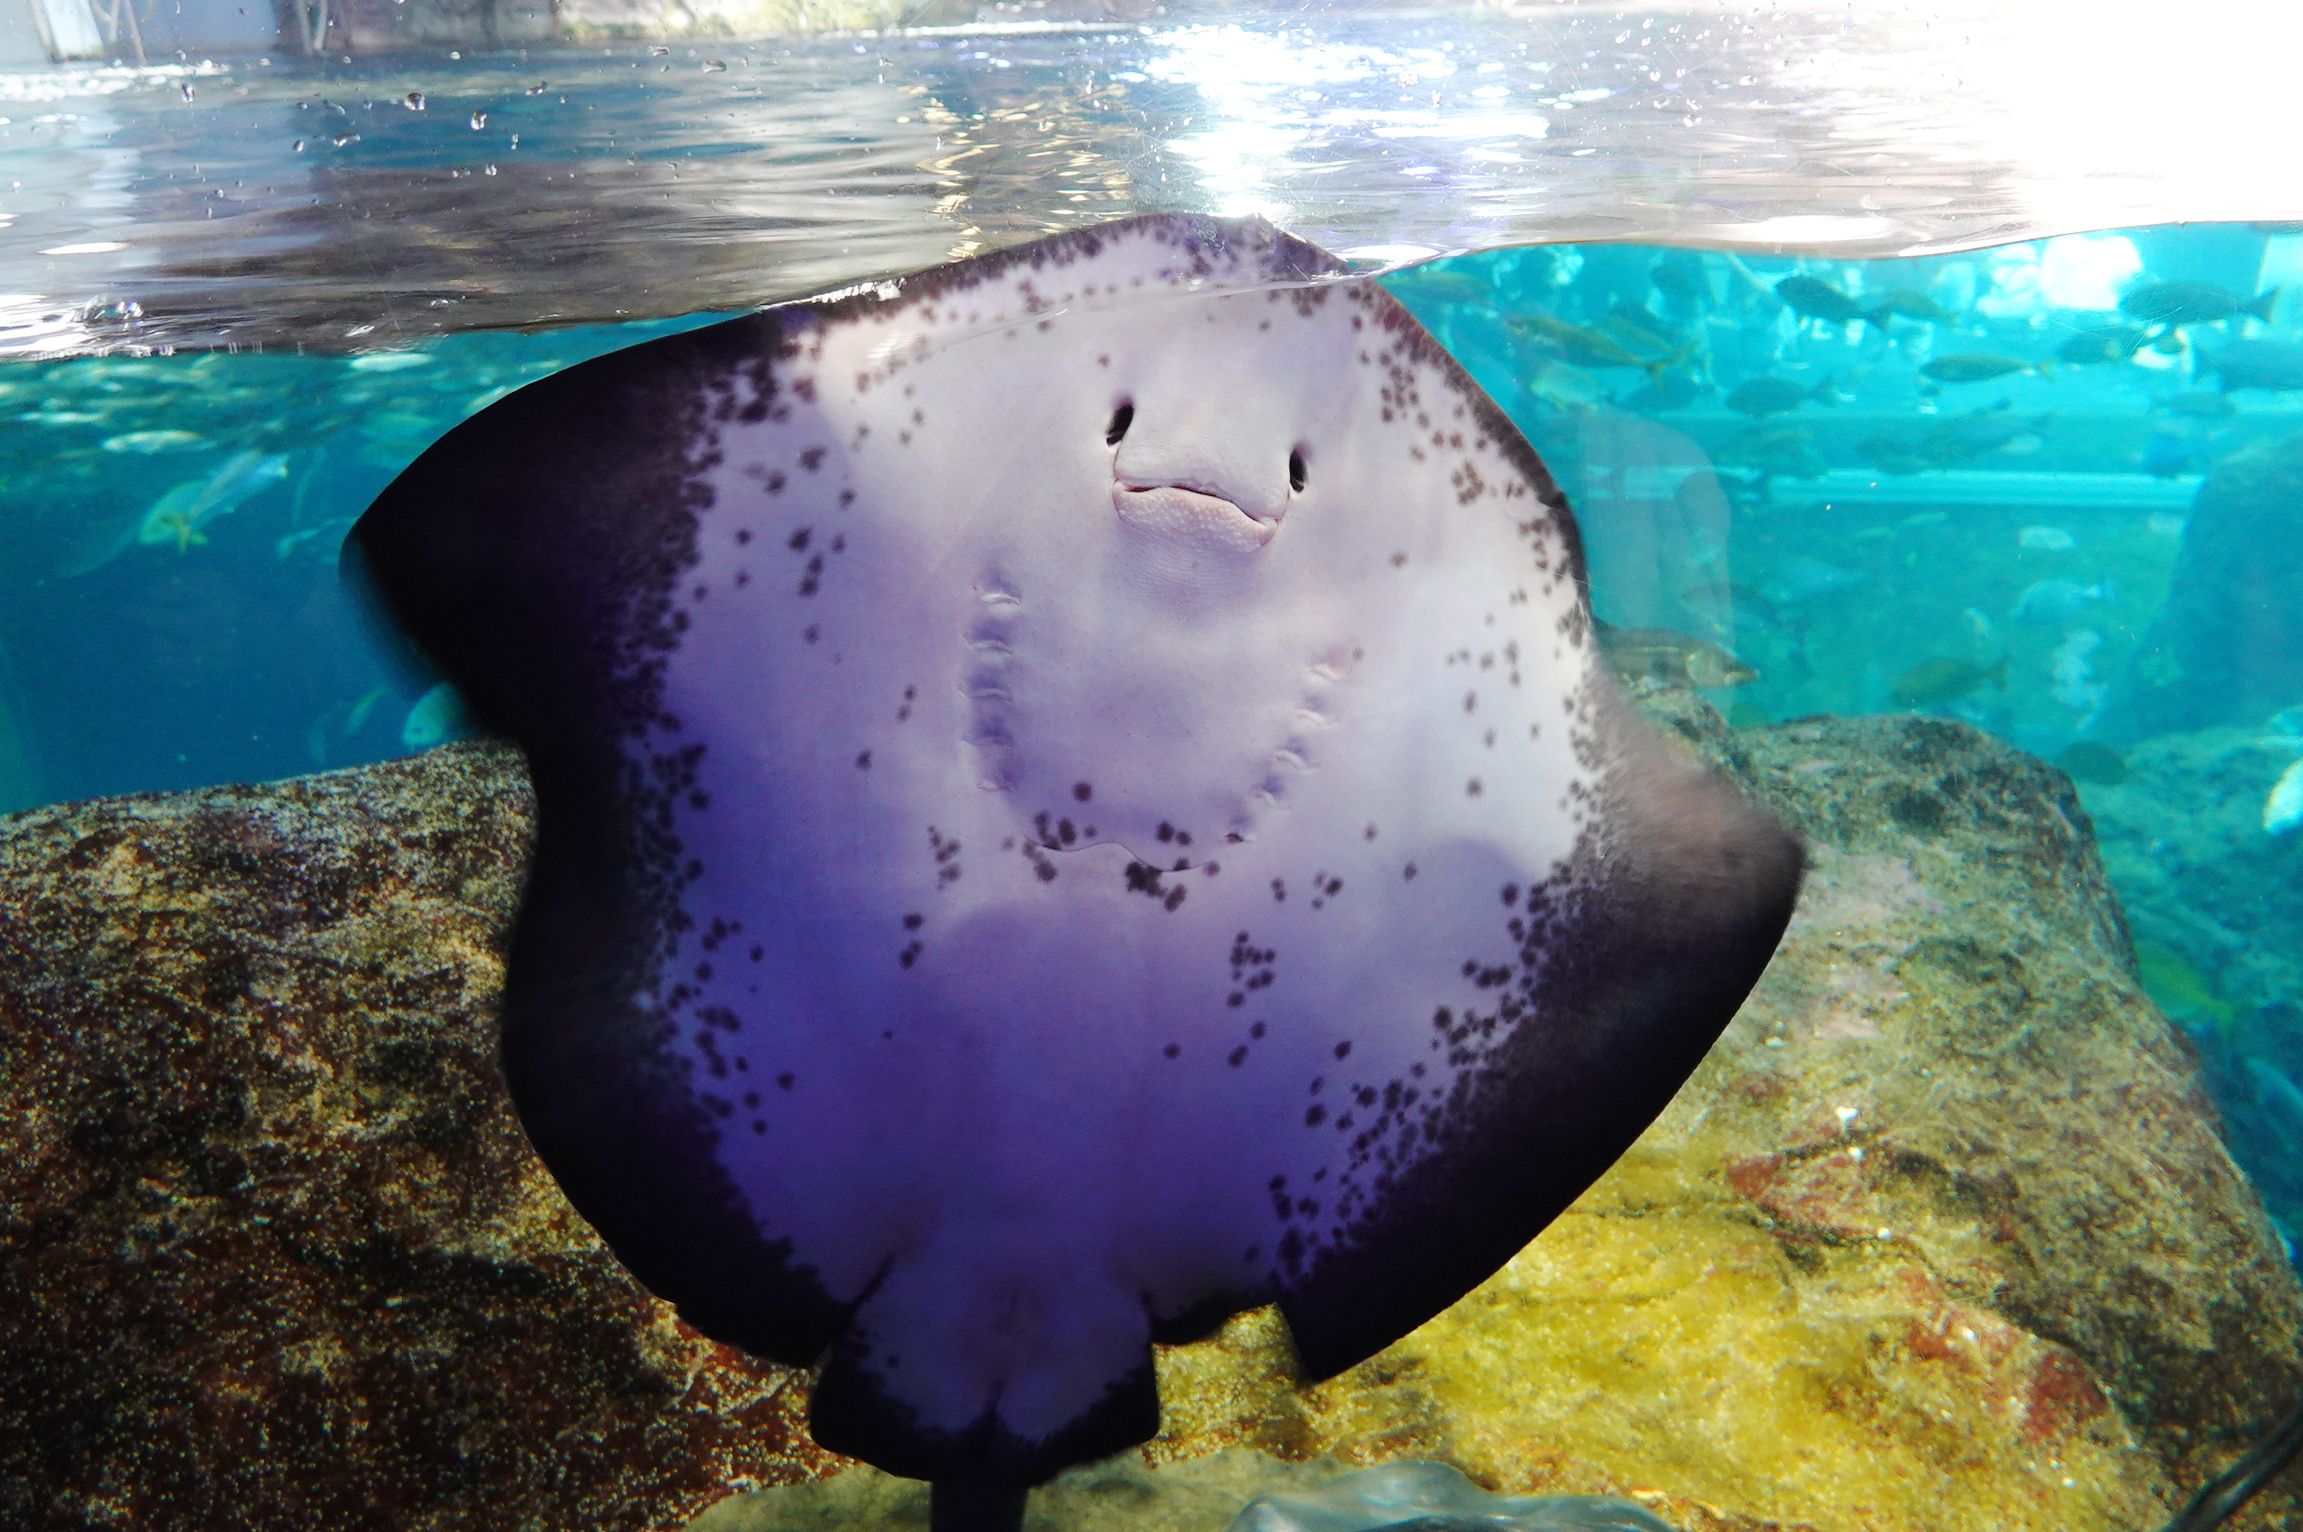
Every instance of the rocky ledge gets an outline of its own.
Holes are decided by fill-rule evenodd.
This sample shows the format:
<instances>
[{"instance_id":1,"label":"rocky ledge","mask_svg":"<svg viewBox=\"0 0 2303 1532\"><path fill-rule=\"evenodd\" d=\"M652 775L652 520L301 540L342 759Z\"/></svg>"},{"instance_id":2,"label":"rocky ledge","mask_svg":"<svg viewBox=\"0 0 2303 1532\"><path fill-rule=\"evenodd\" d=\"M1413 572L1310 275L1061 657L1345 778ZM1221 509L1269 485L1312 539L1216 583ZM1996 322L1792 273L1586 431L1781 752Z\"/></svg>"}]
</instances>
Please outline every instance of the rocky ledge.
<instances>
[{"instance_id":1,"label":"rocky ledge","mask_svg":"<svg viewBox=\"0 0 2303 1532\"><path fill-rule=\"evenodd\" d=\"M1208 1496L1197 1461L1447 1459L1500 1491L1629 1495L1684 1528L2149 1528L2303 1390L2303 1296L2253 1193L2226 1156L2186 1043L2141 993L2084 812L2061 774L1961 726L1917 719L1815 720L1731 735L1692 698L1650 699L1696 750L1724 763L1810 837L1815 869L1783 954L1694 1082L1619 1167L1488 1285L1384 1354L1321 1386L1294 1386L1277 1320L1259 1313L1161 1359L1170 1429L1135 1462L1087 1469L1076 1491L1151 1525L1163 1481ZM528 1151L492 1063L491 1010L533 820L518 758L484 745L287 783L48 808L0 820L0 1335L0 1524L29 1527L678 1527L733 1491L816 1479L843 1467L804 1436L805 1379L706 1342L626 1278ZM714 1525L815 1525L848 1495L898 1526L916 1507L861 1475L718 1507ZM2275 1490L2239 1526L2303 1516L2303 1499Z\"/></svg>"}]
</instances>

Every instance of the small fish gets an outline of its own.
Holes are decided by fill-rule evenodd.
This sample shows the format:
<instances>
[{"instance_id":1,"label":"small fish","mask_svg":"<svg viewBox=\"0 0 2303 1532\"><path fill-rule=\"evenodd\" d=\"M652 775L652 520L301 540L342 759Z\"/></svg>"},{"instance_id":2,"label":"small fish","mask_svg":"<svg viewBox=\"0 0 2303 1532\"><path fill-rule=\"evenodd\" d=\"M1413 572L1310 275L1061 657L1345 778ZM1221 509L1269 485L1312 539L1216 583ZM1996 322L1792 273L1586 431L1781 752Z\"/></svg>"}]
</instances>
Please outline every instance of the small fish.
<instances>
[{"instance_id":1,"label":"small fish","mask_svg":"<svg viewBox=\"0 0 2303 1532\"><path fill-rule=\"evenodd\" d=\"M2018 534L2017 541L2020 548L2031 551L2048 552L2067 552L2076 546L2076 540L2071 533L2060 527L2045 525L2033 525L2022 528Z\"/></svg>"},{"instance_id":2,"label":"small fish","mask_svg":"<svg viewBox=\"0 0 2303 1532\"><path fill-rule=\"evenodd\" d=\"M2056 765L2075 781L2100 786L2116 786L2128 780L2131 772L2124 755L2114 747L2092 740L2081 740L2067 747L2056 757Z\"/></svg>"},{"instance_id":3,"label":"small fish","mask_svg":"<svg viewBox=\"0 0 2303 1532\"><path fill-rule=\"evenodd\" d=\"M1671 322L1642 307L1618 300L1611 308L1609 313L1593 323L1593 330L1616 342L1633 355L1667 359L1673 367L1693 362L1701 349L1701 343L1678 332Z\"/></svg>"},{"instance_id":4,"label":"small fish","mask_svg":"<svg viewBox=\"0 0 2303 1532\"><path fill-rule=\"evenodd\" d=\"M460 696L450 684L443 682L431 687L418 698L405 716L399 737L404 748L414 751L426 750L449 741L468 737L477 729Z\"/></svg>"},{"instance_id":5,"label":"small fish","mask_svg":"<svg viewBox=\"0 0 2303 1532\"><path fill-rule=\"evenodd\" d=\"M1745 381L1729 392L1724 401L1729 408L1756 418L1789 411L1809 402L1837 403L1839 397L1832 380L1826 379L1811 389L1778 377L1764 376Z\"/></svg>"},{"instance_id":6,"label":"small fish","mask_svg":"<svg viewBox=\"0 0 2303 1532\"><path fill-rule=\"evenodd\" d=\"M1879 295L1876 307L1880 313L1927 323L1956 325L1959 317L1922 291L1907 288L1893 290Z\"/></svg>"},{"instance_id":7,"label":"small fish","mask_svg":"<svg viewBox=\"0 0 2303 1532\"><path fill-rule=\"evenodd\" d=\"M1758 678L1758 672L1716 645L1698 637L1663 628L1620 628L1600 622L1597 626L1602 650L1618 673L1628 678L1645 678L1689 687L1720 688L1742 685Z\"/></svg>"},{"instance_id":8,"label":"small fish","mask_svg":"<svg viewBox=\"0 0 2303 1532\"><path fill-rule=\"evenodd\" d=\"M2185 954L2166 944L2147 937L2134 940L2133 949L2137 978L2152 1001L2170 1018L2182 1022L2208 1021L2219 1027L2230 1025L2236 1008L2217 994L2214 987Z\"/></svg>"},{"instance_id":9,"label":"small fish","mask_svg":"<svg viewBox=\"0 0 2303 1532\"><path fill-rule=\"evenodd\" d=\"M174 545L179 553L207 541L204 529L271 485L289 477L286 456L245 450L234 454L209 476L176 484L154 503L137 526L136 541L147 546Z\"/></svg>"},{"instance_id":10,"label":"small fish","mask_svg":"<svg viewBox=\"0 0 2303 1532\"><path fill-rule=\"evenodd\" d=\"M2131 290L2120 299L2119 309L2133 318L2170 327L2213 322L2244 314L2269 323L2281 289L2273 287L2248 300L2212 284L2184 281L2146 283Z\"/></svg>"},{"instance_id":11,"label":"small fish","mask_svg":"<svg viewBox=\"0 0 2303 1532\"><path fill-rule=\"evenodd\" d=\"M1670 355L1658 355L1627 347L1621 340L1595 329L1543 315L1523 315L1506 321L1506 328L1529 340L1549 345L1569 361L1588 367L1638 367L1653 377L1688 360L1692 353L1685 351Z\"/></svg>"},{"instance_id":12,"label":"small fish","mask_svg":"<svg viewBox=\"0 0 2303 1532\"><path fill-rule=\"evenodd\" d=\"M1960 354L1931 360L1919 369L1920 374L1938 383L1968 383L1986 381L2018 373L2033 373L2043 378L2051 376L2049 364L2029 362L2013 357L1995 354Z\"/></svg>"},{"instance_id":13,"label":"small fish","mask_svg":"<svg viewBox=\"0 0 2303 1532\"><path fill-rule=\"evenodd\" d=\"M1891 692L1895 701L1907 707L1932 706L1955 701L1987 686L2005 690L2009 665L2006 655L1987 667L1955 657L1937 656L1920 661L1898 679Z\"/></svg>"},{"instance_id":14,"label":"small fish","mask_svg":"<svg viewBox=\"0 0 2303 1532\"><path fill-rule=\"evenodd\" d=\"M2303 825L2303 758L2290 764L2272 788L2265 801L2262 814L2262 827L2265 832L2275 836L2287 834Z\"/></svg>"},{"instance_id":15,"label":"small fish","mask_svg":"<svg viewBox=\"0 0 2303 1532\"><path fill-rule=\"evenodd\" d=\"M1840 289L1810 276L1796 275L1777 282L1773 290L1788 308L1805 317L1831 323L1843 324L1860 320L1882 330L1887 328L1887 312L1878 308L1866 308Z\"/></svg>"},{"instance_id":16,"label":"small fish","mask_svg":"<svg viewBox=\"0 0 2303 1532\"><path fill-rule=\"evenodd\" d=\"M195 432L178 429L155 429L129 432L107 437L100 445L106 452L150 455L200 446L206 440Z\"/></svg>"},{"instance_id":17,"label":"small fish","mask_svg":"<svg viewBox=\"0 0 2303 1532\"><path fill-rule=\"evenodd\" d=\"M424 367L431 364L431 357L423 353L408 351L385 351L361 354L350 359L348 365L353 371L368 372L392 372Z\"/></svg>"},{"instance_id":18,"label":"small fish","mask_svg":"<svg viewBox=\"0 0 2303 1532\"><path fill-rule=\"evenodd\" d=\"M2059 625L2077 618L2090 606L2111 600L2117 595L2111 576L2105 575L2092 585L2083 586L2069 579L2044 579L2027 586L2019 595L2011 614L2015 621L2043 625Z\"/></svg>"},{"instance_id":19,"label":"small fish","mask_svg":"<svg viewBox=\"0 0 2303 1532\"><path fill-rule=\"evenodd\" d=\"M2149 336L2147 331L2133 325L2115 324L2083 330L2064 341L2055 352L2055 359L2068 365L2089 365L2127 362L2144 345Z\"/></svg>"},{"instance_id":20,"label":"small fish","mask_svg":"<svg viewBox=\"0 0 2303 1532\"><path fill-rule=\"evenodd\" d=\"M2287 391L2303 389L2303 343L2288 340L2244 339L2228 343L2210 355L2203 355L2197 364L2199 375L2217 377L2221 390L2252 389Z\"/></svg>"}]
</instances>

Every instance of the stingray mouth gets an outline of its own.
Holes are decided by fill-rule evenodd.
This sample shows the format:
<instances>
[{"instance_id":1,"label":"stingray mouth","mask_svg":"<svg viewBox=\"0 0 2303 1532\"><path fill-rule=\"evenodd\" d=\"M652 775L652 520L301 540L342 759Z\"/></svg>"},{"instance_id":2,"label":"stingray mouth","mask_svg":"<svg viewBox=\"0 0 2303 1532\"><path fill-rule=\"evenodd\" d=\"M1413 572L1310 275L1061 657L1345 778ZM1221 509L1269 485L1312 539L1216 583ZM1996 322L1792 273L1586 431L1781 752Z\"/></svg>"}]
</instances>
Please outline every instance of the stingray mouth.
<instances>
[{"instance_id":1,"label":"stingray mouth","mask_svg":"<svg viewBox=\"0 0 2303 1532\"><path fill-rule=\"evenodd\" d=\"M1208 550L1251 553L1269 543L1277 531L1279 518L1260 519L1247 513L1236 502L1200 489L1173 484L1138 486L1122 482L1114 485L1113 506L1123 522L1168 540Z\"/></svg>"}]
</instances>

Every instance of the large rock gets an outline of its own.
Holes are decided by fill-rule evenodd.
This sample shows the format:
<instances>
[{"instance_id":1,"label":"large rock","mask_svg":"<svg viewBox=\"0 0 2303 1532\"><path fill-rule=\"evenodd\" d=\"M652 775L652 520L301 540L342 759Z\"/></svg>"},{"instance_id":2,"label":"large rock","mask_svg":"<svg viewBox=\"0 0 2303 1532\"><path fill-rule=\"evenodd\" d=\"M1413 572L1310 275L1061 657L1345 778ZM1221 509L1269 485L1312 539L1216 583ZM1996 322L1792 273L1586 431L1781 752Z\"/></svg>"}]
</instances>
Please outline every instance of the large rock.
<instances>
[{"instance_id":1,"label":"large rock","mask_svg":"<svg viewBox=\"0 0 2303 1532\"><path fill-rule=\"evenodd\" d=\"M2183 1040L2139 994L2083 814L2063 777L1962 727L1925 721L1813 722L1731 737L1697 704L1664 699L1694 748L1728 762L1811 837L1816 869L1783 954L1691 1087L1623 1163L1491 1283L1378 1358L1314 1389L1291 1384L1278 1322L1260 1313L1162 1359L1170 1428L1145 1454L1155 1469L1235 1447L1295 1460L1444 1456L1502 1490L1632 1495L1683 1527L2132 1528L2151 1525L2303 1388L2303 1298L2250 1191L2224 1154ZM490 1014L530 819L515 760L474 747L290 784L41 810L0 823L0 1242L0 1525L272 1528L389 1519L400 1526L675 1527L730 1488L802 1480L837 1466L799 1430L803 1381L705 1343L630 1283L528 1155L491 1064ZM1072 1503L1121 1504L1221 1478L1087 1469ZM2287 1495L2245 1525L2303 1513ZM777 1526L764 1500L741 1525Z\"/></svg>"},{"instance_id":2,"label":"large rock","mask_svg":"<svg viewBox=\"0 0 2303 1532\"><path fill-rule=\"evenodd\" d=\"M2172 730L2248 724L2303 700L2303 561L2291 552L2303 541L2303 433L2251 448L2214 468L2198 492L2163 609L2133 664L2133 707L2145 729Z\"/></svg>"},{"instance_id":3,"label":"large rock","mask_svg":"<svg viewBox=\"0 0 2303 1532\"><path fill-rule=\"evenodd\" d=\"M10 1528L651 1527L671 1525L741 1481L770 1482L821 1470L830 1460L805 1443L793 1381L688 1332L623 1273L527 1149L494 1066L490 1014L531 824L531 801L516 756L456 749L412 761L267 787L106 801L0 820L0 1442L0 1525Z\"/></svg>"}]
</instances>

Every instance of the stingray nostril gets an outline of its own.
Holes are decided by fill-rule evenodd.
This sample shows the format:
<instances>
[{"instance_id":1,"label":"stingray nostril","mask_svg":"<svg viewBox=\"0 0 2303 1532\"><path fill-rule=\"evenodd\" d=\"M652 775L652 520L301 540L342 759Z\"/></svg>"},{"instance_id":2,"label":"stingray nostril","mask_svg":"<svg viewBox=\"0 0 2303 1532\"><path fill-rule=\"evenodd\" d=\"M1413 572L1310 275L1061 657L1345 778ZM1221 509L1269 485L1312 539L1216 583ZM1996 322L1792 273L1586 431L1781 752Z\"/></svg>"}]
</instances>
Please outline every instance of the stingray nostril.
<instances>
[{"instance_id":1,"label":"stingray nostril","mask_svg":"<svg viewBox=\"0 0 2303 1532\"><path fill-rule=\"evenodd\" d=\"M1133 403L1123 402L1114 411L1108 424L1105 438L1108 445L1116 445L1124 437L1132 422L1134 411Z\"/></svg>"},{"instance_id":2,"label":"stingray nostril","mask_svg":"<svg viewBox=\"0 0 2303 1532\"><path fill-rule=\"evenodd\" d=\"M1306 483L1306 466L1301 449L1291 452L1288 464L1289 479L1292 490L1299 493L1304 490Z\"/></svg>"}]
</instances>

